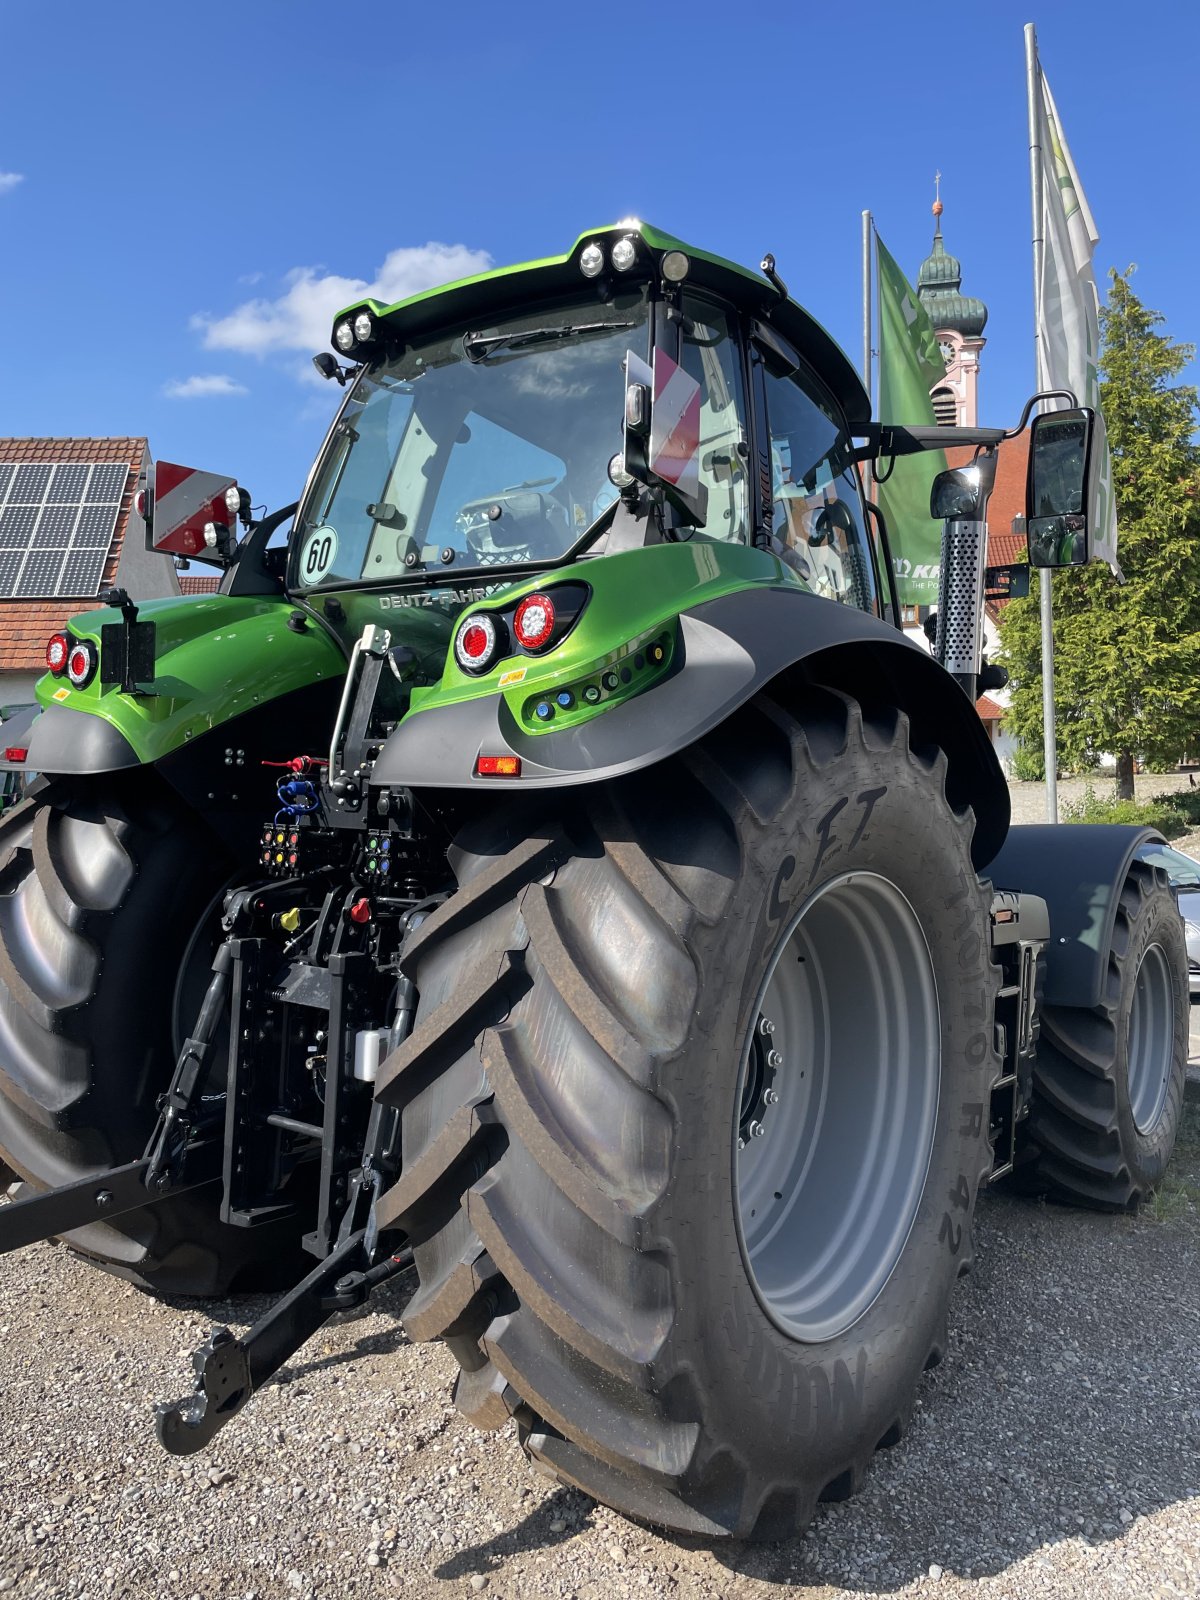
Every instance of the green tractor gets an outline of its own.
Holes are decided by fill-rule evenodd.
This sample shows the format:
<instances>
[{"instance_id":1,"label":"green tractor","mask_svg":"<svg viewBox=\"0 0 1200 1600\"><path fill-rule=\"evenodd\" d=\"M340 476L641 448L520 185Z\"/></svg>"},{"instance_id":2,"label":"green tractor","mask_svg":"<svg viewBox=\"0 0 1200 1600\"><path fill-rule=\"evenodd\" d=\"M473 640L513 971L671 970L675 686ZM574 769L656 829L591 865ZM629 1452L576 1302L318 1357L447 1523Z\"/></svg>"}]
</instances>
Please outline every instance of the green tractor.
<instances>
[{"instance_id":1,"label":"green tractor","mask_svg":"<svg viewBox=\"0 0 1200 1600\"><path fill-rule=\"evenodd\" d=\"M874 1452L904 1434L922 1372L944 1355L951 1289L970 1266L978 1189L995 1178L1100 1208L1132 1209L1164 1174L1181 1108L1189 1004L1182 924L1164 878L1137 858L1145 829L1009 827L1008 791L976 711L986 502L1003 429L913 430L871 420L869 397L844 354L787 292L769 257L755 274L636 222L589 232L564 255L340 314L318 367L344 395L300 501L256 523L237 484L160 463L143 505L154 546L215 560L225 572L217 594L137 605L119 590L52 639L36 712L6 727L7 767L38 775L0 825L0 1158L22 1182L0 1217L0 1249L49 1237L161 1293L207 1295L279 1284L284 1297L241 1339L219 1328L196 1356L197 1392L158 1412L159 1439L176 1453L201 1449L317 1326L399 1277L409 1338L444 1341L459 1365L455 1402L481 1428L515 1422L523 1450L543 1471L636 1518L701 1536L782 1537L857 1487ZM883 518L864 496L863 465L948 442L974 444L975 463L938 479L931 513L944 519L941 615L933 657L902 633ZM1064 561L1086 557L1092 416L1079 409L1037 415L1031 443L1030 534Z\"/></svg>"}]
</instances>

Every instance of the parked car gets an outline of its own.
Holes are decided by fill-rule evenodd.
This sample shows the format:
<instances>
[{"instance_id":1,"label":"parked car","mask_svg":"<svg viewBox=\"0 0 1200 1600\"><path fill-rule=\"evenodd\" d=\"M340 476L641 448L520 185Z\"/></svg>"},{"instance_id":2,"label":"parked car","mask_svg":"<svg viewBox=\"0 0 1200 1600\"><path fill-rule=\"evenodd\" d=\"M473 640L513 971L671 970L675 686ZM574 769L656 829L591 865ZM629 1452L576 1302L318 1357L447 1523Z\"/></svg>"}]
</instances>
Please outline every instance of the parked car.
<instances>
[{"instance_id":1,"label":"parked car","mask_svg":"<svg viewBox=\"0 0 1200 1600\"><path fill-rule=\"evenodd\" d=\"M1166 872L1184 920L1188 962L1190 996L1193 1002L1200 1000L1200 861L1164 844L1151 843L1143 846L1138 852L1140 858Z\"/></svg>"}]
</instances>

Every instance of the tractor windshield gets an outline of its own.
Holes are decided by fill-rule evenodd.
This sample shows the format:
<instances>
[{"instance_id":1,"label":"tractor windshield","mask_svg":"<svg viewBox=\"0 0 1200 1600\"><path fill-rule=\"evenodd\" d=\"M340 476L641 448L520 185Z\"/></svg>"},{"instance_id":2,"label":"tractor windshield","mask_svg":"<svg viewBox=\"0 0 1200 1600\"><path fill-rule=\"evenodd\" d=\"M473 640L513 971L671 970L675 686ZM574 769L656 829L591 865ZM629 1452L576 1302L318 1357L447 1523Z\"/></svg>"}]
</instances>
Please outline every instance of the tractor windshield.
<instances>
[{"instance_id":1,"label":"tractor windshield","mask_svg":"<svg viewBox=\"0 0 1200 1600\"><path fill-rule=\"evenodd\" d=\"M633 291L609 303L593 302L538 310L441 335L372 364L361 376L335 429L300 514L292 545L291 585L306 589L544 562L567 553L617 496L607 474L609 460L622 449L625 351L647 354L648 316L644 293Z\"/></svg>"}]
</instances>

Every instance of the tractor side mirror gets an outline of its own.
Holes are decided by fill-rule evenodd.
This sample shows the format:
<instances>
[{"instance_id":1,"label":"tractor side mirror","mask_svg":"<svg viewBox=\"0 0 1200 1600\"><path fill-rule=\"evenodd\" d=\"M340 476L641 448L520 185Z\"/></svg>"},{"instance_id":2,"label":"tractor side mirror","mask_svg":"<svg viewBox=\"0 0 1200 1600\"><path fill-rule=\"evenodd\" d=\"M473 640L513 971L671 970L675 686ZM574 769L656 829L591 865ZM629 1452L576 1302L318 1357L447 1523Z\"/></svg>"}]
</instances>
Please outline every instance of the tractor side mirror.
<instances>
[{"instance_id":1,"label":"tractor side mirror","mask_svg":"<svg viewBox=\"0 0 1200 1600\"><path fill-rule=\"evenodd\" d=\"M706 519L707 491L699 479L701 386L662 350L655 348L652 367L631 351L627 353L624 416L624 453L616 473L662 490L668 500L697 527L703 527ZM611 468L610 475L620 487L618 477Z\"/></svg>"},{"instance_id":2,"label":"tractor side mirror","mask_svg":"<svg viewBox=\"0 0 1200 1600\"><path fill-rule=\"evenodd\" d=\"M985 518L987 501L993 488L996 468L996 452L992 449L981 451L969 465L940 472L935 478L930 493L930 516L938 520L962 520L979 521Z\"/></svg>"},{"instance_id":3,"label":"tractor side mirror","mask_svg":"<svg viewBox=\"0 0 1200 1600\"><path fill-rule=\"evenodd\" d=\"M1034 419L1031 430L1027 487L1027 532L1030 564L1043 569L1086 564L1090 558L1090 532L1088 514L1095 414L1088 407L1040 414Z\"/></svg>"}]
</instances>

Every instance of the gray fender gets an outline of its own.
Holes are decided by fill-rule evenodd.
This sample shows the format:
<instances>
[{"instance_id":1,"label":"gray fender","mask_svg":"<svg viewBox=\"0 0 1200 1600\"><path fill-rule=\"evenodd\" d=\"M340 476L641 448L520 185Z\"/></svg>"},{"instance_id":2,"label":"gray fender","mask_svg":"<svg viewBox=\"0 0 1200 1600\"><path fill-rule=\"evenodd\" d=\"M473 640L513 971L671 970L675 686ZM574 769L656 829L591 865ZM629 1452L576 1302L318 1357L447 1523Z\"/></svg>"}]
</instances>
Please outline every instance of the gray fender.
<instances>
[{"instance_id":1,"label":"gray fender","mask_svg":"<svg viewBox=\"0 0 1200 1600\"><path fill-rule=\"evenodd\" d=\"M91 774L138 767L141 761L125 737L102 717L59 706L42 709L36 706L27 708L3 724L2 748L23 747L28 753L19 763L0 759L0 770L22 770L69 775Z\"/></svg>"},{"instance_id":2,"label":"gray fender","mask_svg":"<svg viewBox=\"0 0 1200 1600\"><path fill-rule=\"evenodd\" d=\"M995 887L1037 894L1048 903L1050 922L1044 999L1048 1005L1093 1008L1103 997L1119 893L1136 851L1145 841L1161 841L1161 835L1152 828L1115 825L1045 825L1012 826L1002 847L987 868Z\"/></svg>"},{"instance_id":3,"label":"gray fender","mask_svg":"<svg viewBox=\"0 0 1200 1600\"><path fill-rule=\"evenodd\" d=\"M410 713L386 741L371 777L372 784L445 789L536 789L604 781L658 762L697 741L767 685L784 704L813 682L845 691L869 709L899 708L909 717L914 744L946 750L948 795L955 806L971 805L977 814L973 854L977 867L989 861L1003 840L1009 817L1007 786L983 724L957 684L923 650L890 625L860 611L790 588L755 588L708 602L680 614L680 645L673 674L645 692L574 728L530 734L518 725L500 694ZM523 766L520 779L480 779L474 776L475 757L480 754L519 754Z\"/></svg>"}]
</instances>

